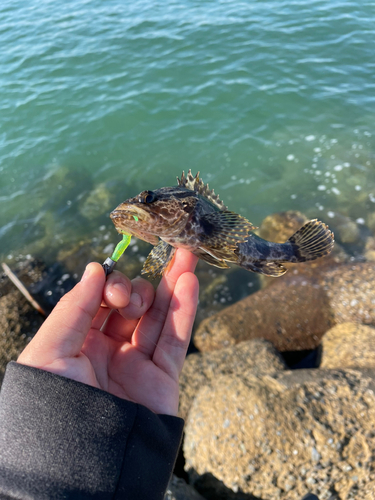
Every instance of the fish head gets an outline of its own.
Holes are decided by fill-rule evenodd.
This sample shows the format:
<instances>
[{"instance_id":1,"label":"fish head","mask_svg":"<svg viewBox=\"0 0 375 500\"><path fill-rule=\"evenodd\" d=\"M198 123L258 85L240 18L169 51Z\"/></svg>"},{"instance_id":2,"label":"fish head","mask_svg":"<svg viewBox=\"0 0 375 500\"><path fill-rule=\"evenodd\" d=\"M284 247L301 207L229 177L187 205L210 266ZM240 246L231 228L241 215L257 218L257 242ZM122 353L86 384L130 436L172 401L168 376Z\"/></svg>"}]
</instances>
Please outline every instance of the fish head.
<instances>
[{"instance_id":1,"label":"fish head","mask_svg":"<svg viewBox=\"0 0 375 500\"><path fill-rule=\"evenodd\" d=\"M131 235L155 245L157 244L159 238L168 237L172 237L180 233L184 228L190 216L194 211L197 201L197 196L195 192L189 189L182 187L166 187L151 191L143 191L136 196L127 200L119 205L115 210L111 212L110 216L116 228L119 233L127 233Z\"/></svg>"}]
</instances>

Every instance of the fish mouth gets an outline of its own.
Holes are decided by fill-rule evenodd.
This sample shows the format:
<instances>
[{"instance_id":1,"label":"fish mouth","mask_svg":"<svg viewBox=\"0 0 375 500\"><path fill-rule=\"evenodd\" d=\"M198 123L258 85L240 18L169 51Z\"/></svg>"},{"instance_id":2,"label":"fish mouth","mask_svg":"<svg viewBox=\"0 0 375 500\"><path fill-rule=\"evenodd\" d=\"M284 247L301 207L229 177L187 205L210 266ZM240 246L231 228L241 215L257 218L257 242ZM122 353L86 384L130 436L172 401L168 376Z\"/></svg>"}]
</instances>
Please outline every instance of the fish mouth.
<instances>
[{"instance_id":1,"label":"fish mouth","mask_svg":"<svg viewBox=\"0 0 375 500\"><path fill-rule=\"evenodd\" d=\"M126 203L122 203L114 210L110 213L110 217L115 225L116 227L120 225L129 221L134 223L135 222L150 222L151 218L150 214L142 208L132 204Z\"/></svg>"},{"instance_id":2,"label":"fish mouth","mask_svg":"<svg viewBox=\"0 0 375 500\"><path fill-rule=\"evenodd\" d=\"M147 242L153 245L157 245L159 238L150 231L150 227L152 227L153 216L142 208L136 205L128 203L121 203L115 210L111 212L110 217L117 231L121 234L129 234Z\"/></svg>"}]
</instances>

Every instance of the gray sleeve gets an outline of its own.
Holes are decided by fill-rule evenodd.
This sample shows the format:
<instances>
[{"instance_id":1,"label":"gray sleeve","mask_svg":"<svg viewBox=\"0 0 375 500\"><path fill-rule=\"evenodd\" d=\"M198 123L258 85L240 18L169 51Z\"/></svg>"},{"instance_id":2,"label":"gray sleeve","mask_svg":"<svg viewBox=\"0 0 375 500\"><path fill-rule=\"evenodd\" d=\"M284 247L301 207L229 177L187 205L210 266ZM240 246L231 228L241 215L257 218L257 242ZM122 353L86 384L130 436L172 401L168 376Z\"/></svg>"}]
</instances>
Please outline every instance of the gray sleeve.
<instances>
[{"instance_id":1,"label":"gray sleeve","mask_svg":"<svg viewBox=\"0 0 375 500\"><path fill-rule=\"evenodd\" d=\"M137 499L159 500L163 499L174 465L181 439L184 420L166 415L157 415L140 405L127 401L95 388L45 371L11 362L7 368L0 396L0 498L34 499L122 499L133 500Z\"/></svg>"}]
</instances>

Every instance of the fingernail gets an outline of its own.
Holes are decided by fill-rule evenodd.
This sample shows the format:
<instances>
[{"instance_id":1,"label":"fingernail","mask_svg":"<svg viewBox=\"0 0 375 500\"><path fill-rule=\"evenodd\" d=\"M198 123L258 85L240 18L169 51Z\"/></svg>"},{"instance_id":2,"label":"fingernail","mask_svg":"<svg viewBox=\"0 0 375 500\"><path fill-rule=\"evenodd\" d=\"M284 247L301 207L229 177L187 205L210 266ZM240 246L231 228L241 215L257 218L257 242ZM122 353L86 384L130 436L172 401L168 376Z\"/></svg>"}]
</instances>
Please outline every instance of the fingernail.
<instances>
[{"instance_id":1,"label":"fingernail","mask_svg":"<svg viewBox=\"0 0 375 500\"><path fill-rule=\"evenodd\" d=\"M137 293L132 293L130 297L130 303L139 308L142 306L142 300L141 296Z\"/></svg>"},{"instance_id":2,"label":"fingernail","mask_svg":"<svg viewBox=\"0 0 375 500\"><path fill-rule=\"evenodd\" d=\"M120 283L115 283L114 285L113 283L113 288L121 293L121 295L125 295L127 296L129 295L129 291L127 287L124 284Z\"/></svg>"}]
</instances>

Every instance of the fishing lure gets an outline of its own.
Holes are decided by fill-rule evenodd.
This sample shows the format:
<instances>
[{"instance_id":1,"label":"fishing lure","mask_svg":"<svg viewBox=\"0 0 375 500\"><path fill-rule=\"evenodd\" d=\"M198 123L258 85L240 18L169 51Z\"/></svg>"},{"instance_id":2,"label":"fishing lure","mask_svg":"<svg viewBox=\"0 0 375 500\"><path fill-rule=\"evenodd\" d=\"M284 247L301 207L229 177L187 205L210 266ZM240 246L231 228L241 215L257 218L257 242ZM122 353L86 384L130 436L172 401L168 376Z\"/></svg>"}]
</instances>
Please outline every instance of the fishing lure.
<instances>
[{"instance_id":1,"label":"fishing lure","mask_svg":"<svg viewBox=\"0 0 375 500\"><path fill-rule=\"evenodd\" d=\"M118 261L125 251L129 245L131 240L131 235L126 232L122 233L123 238L116 246L112 256L107 258L102 265L105 272L106 277L111 274L114 268ZM137 216L133 216L135 221L139 221Z\"/></svg>"}]
</instances>

